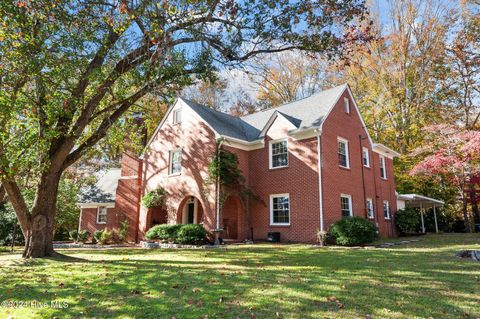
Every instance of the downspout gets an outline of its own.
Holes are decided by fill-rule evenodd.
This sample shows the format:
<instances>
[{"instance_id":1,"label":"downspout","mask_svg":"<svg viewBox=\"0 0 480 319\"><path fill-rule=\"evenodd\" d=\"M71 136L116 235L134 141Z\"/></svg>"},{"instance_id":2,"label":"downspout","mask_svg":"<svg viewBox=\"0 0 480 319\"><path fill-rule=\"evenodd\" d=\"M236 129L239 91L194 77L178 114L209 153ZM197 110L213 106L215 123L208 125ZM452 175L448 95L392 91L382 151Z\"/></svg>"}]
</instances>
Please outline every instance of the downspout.
<instances>
[{"instance_id":1,"label":"downspout","mask_svg":"<svg viewBox=\"0 0 480 319\"><path fill-rule=\"evenodd\" d=\"M217 176L216 187L216 229L219 230L220 228L220 175ZM220 165L219 160L219 155L220 149L223 143L223 139L221 139L218 144L217 147L217 165ZM218 172L219 174L219 167L217 167Z\"/></svg>"},{"instance_id":2,"label":"downspout","mask_svg":"<svg viewBox=\"0 0 480 319\"><path fill-rule=\"evenodd\" d=\"M324 232L324 221L323 202L323 198L322 177L322 173L321 152L321 131L317 130L317 158L318 172L319 194L319 200L320 222L320 231Z\"/></svg>"}]
</instances>

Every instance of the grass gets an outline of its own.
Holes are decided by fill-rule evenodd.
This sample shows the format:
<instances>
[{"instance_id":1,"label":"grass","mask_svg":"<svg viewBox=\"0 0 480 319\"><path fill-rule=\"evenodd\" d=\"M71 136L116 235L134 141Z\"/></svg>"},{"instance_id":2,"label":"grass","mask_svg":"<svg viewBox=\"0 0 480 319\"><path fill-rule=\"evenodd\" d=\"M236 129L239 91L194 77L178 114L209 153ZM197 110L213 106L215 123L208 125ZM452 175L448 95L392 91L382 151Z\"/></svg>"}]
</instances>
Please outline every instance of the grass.
<instances>
[{"instance_id":1,"label":"grass","mask_svg":"<svg viewBox=\"0 0 480 319\"><path fill-rule=\"evenodd\" d=\"M480 249L480 235L476 234L425 235L420 242L383 249L358 249L312 248L305 245L281 245L259 244L248 246L229 246L225 249L199 250L145 250L137 249L113 250L63 251L67 257L41 260L22 260L19 254L0 253L0 301L10 300L21 301L36 300L49 303L53 300L68 303L68 308L0 308L0 318L53 318L239 318L365 318L367 314L375 318L480 318L480 263L469 260L454 259L453 253L461 249Z\"/></svg>"}]
</instances>

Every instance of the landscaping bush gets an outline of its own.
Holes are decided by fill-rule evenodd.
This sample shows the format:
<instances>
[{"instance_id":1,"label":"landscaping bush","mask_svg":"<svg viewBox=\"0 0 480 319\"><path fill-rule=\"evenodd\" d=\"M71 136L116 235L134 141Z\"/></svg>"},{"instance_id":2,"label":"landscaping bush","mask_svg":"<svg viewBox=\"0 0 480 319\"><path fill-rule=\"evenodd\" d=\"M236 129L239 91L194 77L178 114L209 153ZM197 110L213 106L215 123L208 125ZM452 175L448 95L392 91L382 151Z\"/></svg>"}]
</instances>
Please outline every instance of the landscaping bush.
<instances>
[{"instance_id":1,"label":"landscaping bush","mask_svg":"<svg viewBox=\"0 0 480 319\"><path fill-rule=\"evenodd\" d=\"M101 237L103 232L102 230L98 230L94 232L92 238L92 242L95 244L99 242L100 242Z\"/></svg>"},{"instance_id":2,"label":"landscaping bush","mask_svg":"<svg viewBox=\"0 0 480 319\"><path fill-rule=\"evenodd\" d=\"M120 243L121 243L125 242L128 232L128 227L129 225L128 220L124 220L126 221L121 222L120 228L117 234L117 238Z\"/></svg>"},{"instance_id":3,"label":"landscaping bush","mask_svg":"<svg viewBox=\"0 0 480 319\"><path fill-rule=\"evenodd\" d=\"M104 229L101 233L99 240L99 243L103 245L108 244L112 238L113 237L113 233L107 229Z\"/></svg>"},{"instance_id":4,"label":"landscaping bush","mask_svg":"<svg viewBox=\"0 0 480 319\"><path fill-rule=\"evenodd\" d=\"M395 216L395 223L397 227L401 234L407 234L418 233L420 230L421 220L420 213L416 209L412 208L404 208L406 209L398 210Z\"/></svg>"},{"instance_id":5,"label":"landscaping bush","mask_svg":"<svg viewBox=\"0 0 480 319\"><path fill-rule=\"evenodd\" d=\"M75 242L79 241L78 240L78 231L76 230L73 230L69 231L69 239Z\"/></svg>"},{"instance_id":6,"label":"landscaping bush","mask_svg":"<svg viewBox=\"0 0 480 319\"><path fill-rule=\"evenodd\" d=\"M85 243L88 239L88 238L90 235L90 233L86 230L82 230L78 232L78 242L83 243Z\"/></svg>"},{"instance_id":7,"label":"landscaping bush","mask_svg":"<svg viewBox=\"0 0 480 319\"><path fill-rule=\"evenodd\" d=\"M172 241L176 242L178 236L178 232L180 228L184 226L185 225L179 224L160 224L162 225L157 225L149 229L146 234L146 238L150 240Z\"/></svg>"},{"instance_id":8,"label":"landscaping bush","mask_svg":"<svg viewBox=\"0 0 480 319\"><path fill-rule=\"evenodd\" d=\"M350 218L345 218L339 221L332 225L331 233L335 238L338 245L348 246L359 245L369 243L373 241L377 238L377 229L375 225L371 222L366 219L358 217L352 217Z\"/></svg>"},{"instance_id":9,"label":"landscaping bush","mask_svg":"<svg viewBox=\"0 0 480 319\"><path fill-rule=\"evenodd\" d=\"M177 239L178 243L183 244L197 245L205 243L207 233L203 226L199 224L188 224L183 226L178 230L177 235Z\"/></svg>"}]
</instances>

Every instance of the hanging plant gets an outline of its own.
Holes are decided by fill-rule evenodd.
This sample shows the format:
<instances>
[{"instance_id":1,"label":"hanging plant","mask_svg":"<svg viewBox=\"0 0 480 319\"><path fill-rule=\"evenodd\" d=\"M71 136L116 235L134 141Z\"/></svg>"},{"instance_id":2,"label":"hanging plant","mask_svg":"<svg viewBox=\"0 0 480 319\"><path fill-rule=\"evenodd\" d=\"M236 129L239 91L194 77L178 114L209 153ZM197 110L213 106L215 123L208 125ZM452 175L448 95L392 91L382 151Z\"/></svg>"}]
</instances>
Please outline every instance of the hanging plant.
<instances>
[{"instance_id":1,"label":"hanging plant","mask_svg":"<svg viewBox=\"0 0 480 319\"><path fill-rule=\"evenodd\" d=\"M142 205L147 208L150 208L163 207L165 204L167 193L165 189L163 188L158 188L158 189L148 192L142 199Z\"/></svg>"}]
</instances>

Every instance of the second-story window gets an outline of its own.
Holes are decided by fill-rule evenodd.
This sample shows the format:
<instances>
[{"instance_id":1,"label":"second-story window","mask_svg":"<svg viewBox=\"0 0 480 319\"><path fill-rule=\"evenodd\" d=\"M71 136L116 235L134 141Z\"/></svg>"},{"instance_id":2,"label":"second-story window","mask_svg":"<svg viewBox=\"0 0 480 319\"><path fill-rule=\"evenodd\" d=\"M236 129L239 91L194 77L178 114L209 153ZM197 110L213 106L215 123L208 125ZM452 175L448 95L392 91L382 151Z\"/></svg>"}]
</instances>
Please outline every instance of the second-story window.
<instances>
[{"instance_id":1,"label":"second-story window","mask_svg":"<svg viewBox=\"0 0 480 319\"><path fill-rule=\"evenodd\" d=\"M338 150L339 162L339 166L346 168L349 168L349 158L348 141L344 139L338 138Z\"/></svg>"},{"instance_id":2,"label":"second-story window","mask_svg":"<svg viewBox=\"0 0 480 319\"><path fill-rule=\"evenodd\" d=\"M383 205L384 219L390 219L390 209L389 202L387 201L383 201Z\"/></svg>"},{"instance_id":3,"label":"second-story window","mask_svg":"<svg viewBox=\"0 0 480 319\"><path fill-rule=\"evenodd\" d=\"M387 178L386 167L386 161L384 156L380 156L380 174L381 178L385 179Z\"/></svg>"},{"instance_id":4,"label":"second-story window","mask_svg":"<svg viewBox=\"0 0 480 319\"><path fill-rule=\"evenodd\" d=\"M182 166L181 149L179 149L170 152L170 158L169 173L170 175L175 174L180 174L182 169Z\"/></svg>"},{"instance_id":5,"label":"second-story window","mask_svg":"<svg viewBox=\"0 0 480 319\"><path fill-rule=\"evenodd\" d=\"M366 167L370 167L370 163L369 152L368 148L363 148L363 165Z\"/></svg>"},{"instance_id":6,"label":"second-story window","mask_svg":"<svg viewBox=\"0 0 480 319\"><path fill-rule=\"evenodd\" d=\"M173 111L173 123L176 124L181 123L182 119L182 116L181 109L177 109Z\"/></svg>"},{"instance_id":7,"label":"second-story window","mask_svg":"<svg viewBox=\"0 0 480 319\"><path fill-rule=\"evenodd\" d=\"M286 140L282 140L280 141L271 141L270 144L270 168L277 168L284 167L288 166L288 141Z\"/></svg>"}]
</instances>

